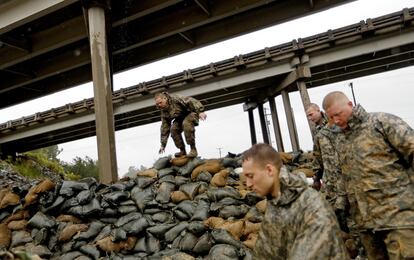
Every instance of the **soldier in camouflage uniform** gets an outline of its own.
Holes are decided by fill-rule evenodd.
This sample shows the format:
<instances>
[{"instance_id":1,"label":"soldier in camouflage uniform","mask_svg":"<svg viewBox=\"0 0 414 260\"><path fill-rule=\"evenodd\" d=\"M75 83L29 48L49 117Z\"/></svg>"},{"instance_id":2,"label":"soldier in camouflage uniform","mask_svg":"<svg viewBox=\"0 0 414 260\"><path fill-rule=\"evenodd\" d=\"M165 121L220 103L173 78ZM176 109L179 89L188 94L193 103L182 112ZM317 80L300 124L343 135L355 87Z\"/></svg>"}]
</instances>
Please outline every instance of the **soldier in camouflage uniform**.
<instances>
[{"instance_id":1,"label":"soldier in camouflage uniform","mask_svg":"<svg viewBox=\"0 0 414 260\"><path fill-rule=\"evenodd\" d=\"M343 139L338 144L338 152L343 172L345 176L345 186L348 198L351 205L351 213L360 231L362 242L366 250L369 259L414 259L414 130L399 117L385 113L368 113L359 105L354 107L351 101L341 92L336 91L328 94L323 101L323 106L327 114L342 131Z\"/></svg>"},{"instance_id":2,"label":"soldier in camouflage uniform","mask_svg":"<svg viewBox=\"0 0 414 260\"><path fill-rule=\"evenodd\" d=\"M246 185L251 188L258 194L268 198L267 207L254 251L254 259L263 259L349 259L341 237L339 227L334 214L326 201L313 189L307 186L306 181L302 176L289 173L282 164L279 154L270 146L266 144L256 144L243 154L243 173L246 178Z\"/></svg>"},{"instance_id":3,"label":"soldier in camouflage uniform","mask_svg":"<svg viewBox=\"0 0 414 260\"><path fill-rule=\"evenodd\" d=\"M191 97L186 97L179 95L163 92L155 94L155 103L157 108L161 110L161 145L159 153L164 153L170 132L173 140L176 146L180 151L174 155L177 157L186 155L185 145L182 136L182 132L184 131L185 138L187 143L191 149L187 157L197 157L197 151L195 143L195 126L199 124L199 119L204 120L206 119L206 115L204 112L204 107L201 102Z\"/></svg>"},{"instance_id":4,"label":"soldier in camouflage uniform","mask_svg":"<svg viewBox=\"0 0 414 260\"><path fill-rule=\"evenodd\" d=\"M312 133L312 135L314 138L314 143L316 142L315 138L321 130L322 129L327 125L328 121L326 116L324 112L320 110L319 106L318 105L314 103L310 103L307 108L305 112L306 112L307 119L313 123L313 128L311 129ZM321 181L323 174L323 170L319 171L320 168L316 167L318 168L315 169L316 173L313 178L314 183L313 186L316 190L320 190L321 186L321 184L320 179ZM315 146L314 149L315 151Z\"/></svg>"}]
</instances>

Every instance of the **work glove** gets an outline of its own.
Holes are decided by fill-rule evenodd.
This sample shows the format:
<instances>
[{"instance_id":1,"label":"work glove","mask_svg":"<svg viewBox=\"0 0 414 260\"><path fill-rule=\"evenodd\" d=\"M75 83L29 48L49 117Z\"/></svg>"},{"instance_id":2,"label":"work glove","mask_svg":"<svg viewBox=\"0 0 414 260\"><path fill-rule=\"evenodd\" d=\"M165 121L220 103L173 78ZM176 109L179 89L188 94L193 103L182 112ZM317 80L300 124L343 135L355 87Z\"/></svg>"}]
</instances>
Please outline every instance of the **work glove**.
<instances>
[{"instance_id":1,"label":"work glove","mask_svg":"<svg viewBox=\"0 0 414 260\"><path fill-rule=\"evenodd\" d=\"M165 151L165 147L161 146L158 153L161 154L163 154Z\"/></svg>"}]
</instances>

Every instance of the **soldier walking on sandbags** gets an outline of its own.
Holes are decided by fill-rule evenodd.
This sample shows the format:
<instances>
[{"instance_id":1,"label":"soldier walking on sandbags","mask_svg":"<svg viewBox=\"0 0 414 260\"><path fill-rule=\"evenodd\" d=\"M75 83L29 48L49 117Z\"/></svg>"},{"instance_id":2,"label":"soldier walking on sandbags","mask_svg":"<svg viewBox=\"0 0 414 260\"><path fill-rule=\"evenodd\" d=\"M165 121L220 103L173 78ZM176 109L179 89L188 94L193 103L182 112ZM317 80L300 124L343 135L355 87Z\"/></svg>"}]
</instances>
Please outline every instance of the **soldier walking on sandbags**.
<instances>
[{"instance_id":1,"label":"soldier walking on sandbags","mask_svg":"<svg viewBox=\"0 0 414 260\"><path fill-rule=\"evenodd\" d=\"M258 239L254 248L254 259L336 259L340 260L349 259L344 244L340 235L340 230L334 214L327 202L315 190L308 186L305 179L299 175L292 174L283 166L279 154L269 144L258 144L253 146L243 154L242 165L247 187L252 188L258 195L267 197L267 208L260 228Z\"/></svg>"},{"instance_id":2,"label":"soldier walking on sandbags","mask_svg":"<svg viewBox=\"0 0 414 260\"><path fill-rule=\"evenodd\" d=\"M368 259L414 259L414 130L400 118L394 115L385 113L368 113L359 105L354 106L344 93L337 91L328 94L323 101L323 107L329 117L341 130L343 137L337 145L342 171L345 176L346 188L351 214L360 232L361 241L366 251Z\"/></svg>"},{"instance_id":3,"label":"soldier walking on sandbags","mask_svg":"<svg viewBox=\"0 0 414 260\"><path fill-rule=\"evenodd\" d=\"M161 110L161 146L158 153L164 153L170 132L175 145L180 151L174 154L176 157L185 156L192 158L198 155L195 142L195 128L199 123L199 119L205 120L207 116L204 112L204 107L201 102L191 97L186 97L175 94L170 94L166 92L162 92L155 95L155 104L158 109ZM187 144L192 148L187 155L182 135L183 130Z\"/></svg>"}]
</instances>

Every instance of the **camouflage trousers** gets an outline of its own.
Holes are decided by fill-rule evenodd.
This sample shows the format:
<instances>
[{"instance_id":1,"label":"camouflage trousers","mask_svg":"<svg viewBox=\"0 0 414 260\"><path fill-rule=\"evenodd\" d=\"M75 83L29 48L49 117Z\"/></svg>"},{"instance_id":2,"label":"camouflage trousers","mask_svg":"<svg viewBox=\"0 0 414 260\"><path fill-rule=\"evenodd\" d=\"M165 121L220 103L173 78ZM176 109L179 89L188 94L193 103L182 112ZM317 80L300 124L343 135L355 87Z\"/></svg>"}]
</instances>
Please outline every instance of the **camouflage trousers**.
<instances>
[{"instance_id":1,"label":"camouflage trousers","mask_svg":"<svg viewBox=\"0 0 414 260\"><path fill-rule=\"evenodd\" d=\"M184 134L186 142L189 145L193 148L195 148L195 126L197 126L199 121L198 120L198 115L194 112L189 114L183 118L176 118L173 122L171 128L171 136L177 148L181 149L185 149L185 145L182 137L182 133L184 130Z\"/></svg>"},{"instance_id":2,"label":"camouflage trousers","mask_svg":"<svg viewBox=\"0 0 414 260\"><path fill-rule=\"evenodd\" d=\"M377 232L370 231L360 232L361 241L364 247L369 260L379 260L388 259L392 260L409 259L414 259L414 229L397 229L399 230L376 231Z\"/></svg>"}]
</instances>

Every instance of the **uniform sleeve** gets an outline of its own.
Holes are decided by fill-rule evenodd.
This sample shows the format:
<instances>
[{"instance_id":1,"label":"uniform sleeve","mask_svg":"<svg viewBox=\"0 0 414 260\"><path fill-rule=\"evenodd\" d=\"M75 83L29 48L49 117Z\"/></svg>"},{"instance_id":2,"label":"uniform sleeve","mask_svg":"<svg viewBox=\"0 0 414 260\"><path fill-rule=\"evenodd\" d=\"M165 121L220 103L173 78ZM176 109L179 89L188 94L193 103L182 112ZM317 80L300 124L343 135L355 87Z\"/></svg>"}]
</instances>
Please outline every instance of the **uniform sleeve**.
<instances>
[{"instance_id":1,"label":"uniform sleeve","mask_svg":"<svg viewBox=\"0 0 414 260\"><path fill-rule=\"evenodd\" d=\"M169 135L170 135L170 132L171 120L168 119L164 117L162 117L161 129L160 134L161 132L161 145L162 147L166 147Z\"/></svg>"},{"instance_id":2,"label":"uniform sleeve","mask_svg":"<svg viewBox=\"0 0 414 260\"><path fill-rule=\"evenodd\" d=\"M404 121L400 118L394 115L388 114L384 114L383 116L379 116L380 121L384 130L386 138L393 147L402 157L407 165L411 166L412 169L414 169L414 130Z\"/></svg>"},{"instance_id":3,"label":"uniform sleeve","mask_svg":"<svg viewBox=\"0 0 414 260\"><path fill-rule=\"evenodd\" d=\"M306 202L308 208L303 210L303 218L298 225L300 225L296 238L292 246L291 253L288 258L289 259L350 259L347 255L346 250L340 235L339 227L333 213L330 210L328 205L322 201L322 198L313 196L309 196Z\"/></svg>"},{"instance_id":4,"label":"uniform sleeve","mask_svg":"<svg viewBox=\"0 0 414 260\"><path fill-rule=\"evenodd\" d=\"M314 148L313 146L314 159L312 162L312 168L315 173L316 177L319 179L321 179L323 174L323 165L321 151L318 134L316 134L314 140Z\"/></svg>"},{"instance_id":5,"label":"uniform sleeve","mask_svg":"<svg viewBox=\"0 0 414 260\"><path fill-rule=\"evenodd\" d=\"M189 109L192 112L199 113L204 112L204 107L202 103L196 99L191 97L186 97L185 96L184 101L186 105Z\"/></svg>"}]
</instances>

